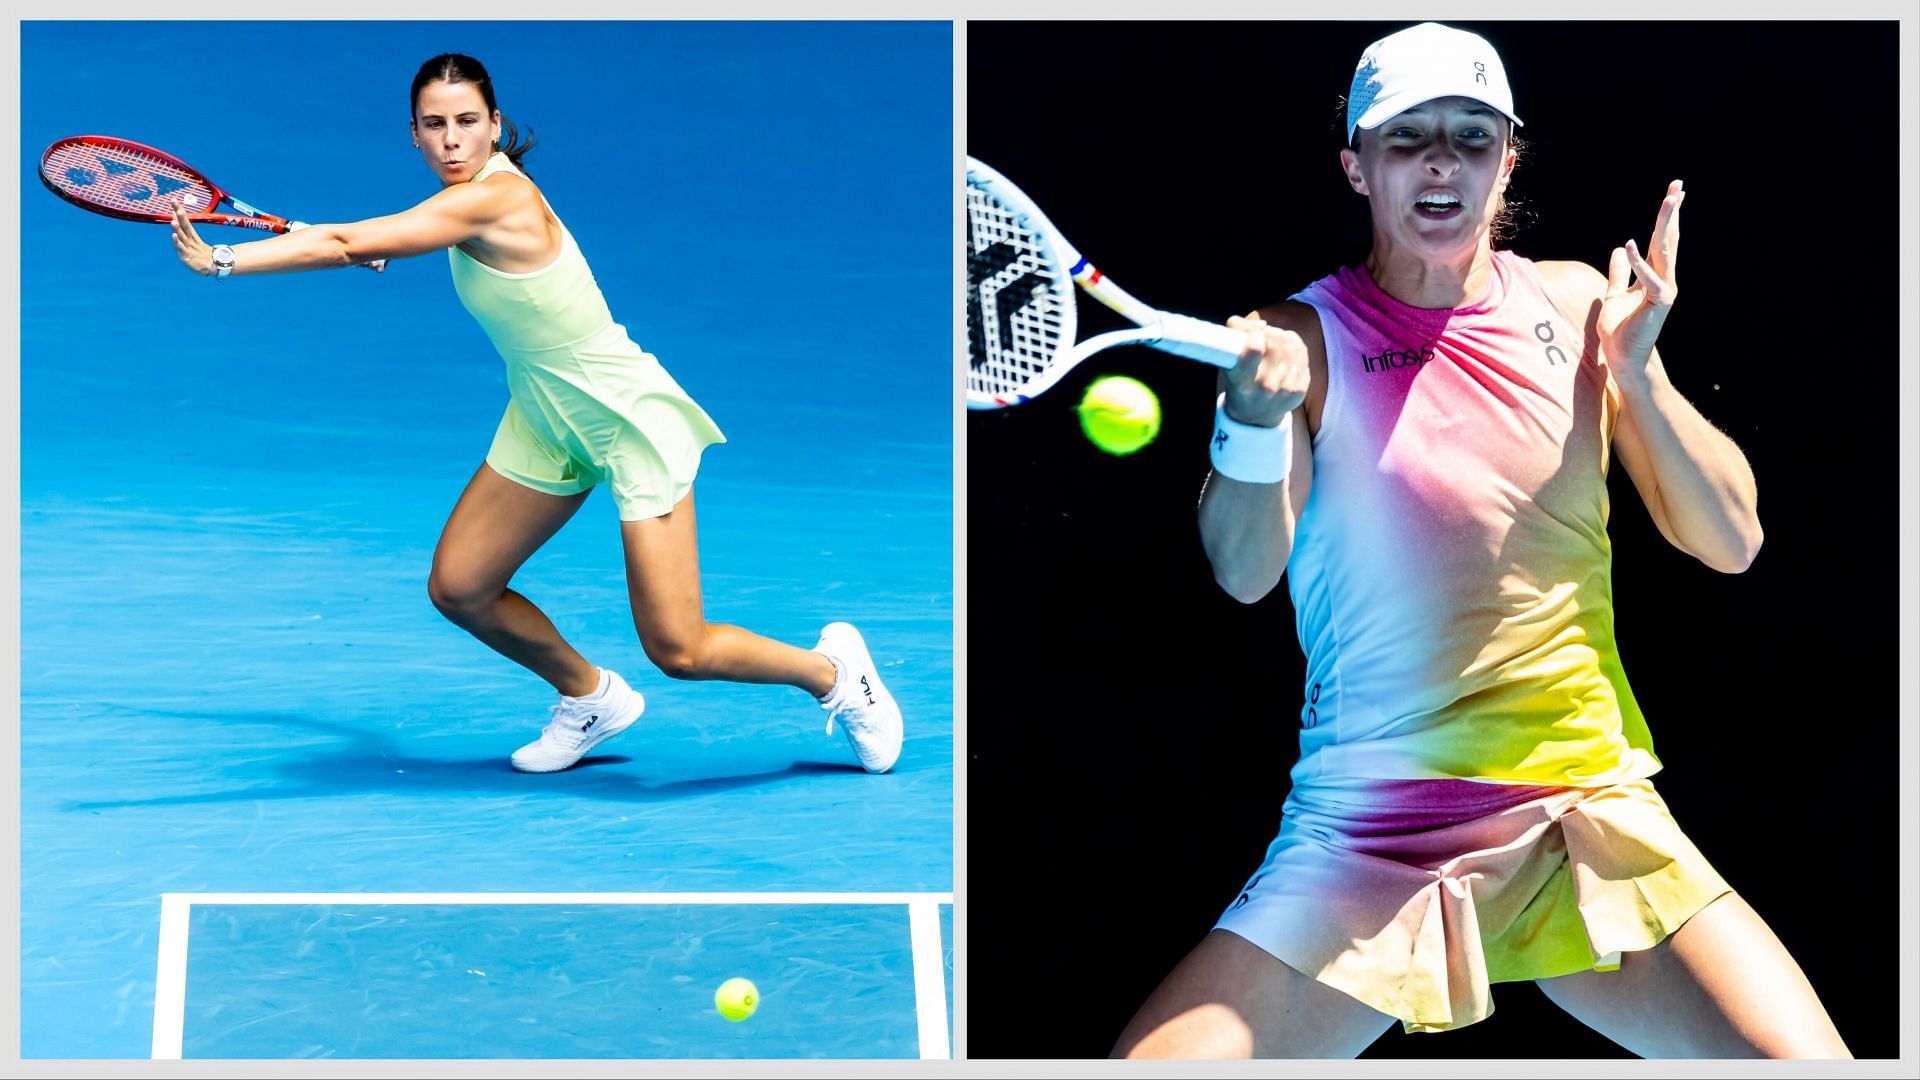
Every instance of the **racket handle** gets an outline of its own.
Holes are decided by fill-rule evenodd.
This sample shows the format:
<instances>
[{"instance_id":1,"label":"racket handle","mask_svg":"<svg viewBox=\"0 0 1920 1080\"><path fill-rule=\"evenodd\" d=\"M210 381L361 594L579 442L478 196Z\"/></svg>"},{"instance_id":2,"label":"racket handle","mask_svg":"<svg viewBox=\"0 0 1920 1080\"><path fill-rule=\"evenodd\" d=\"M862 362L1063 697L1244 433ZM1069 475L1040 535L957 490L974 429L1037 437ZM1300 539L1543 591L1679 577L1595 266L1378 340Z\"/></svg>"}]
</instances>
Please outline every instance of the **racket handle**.
<instances>
[{"instance_id":1,"label":"racket handle","mask_svg":"<svg viewBox=\"0 0 1920 1080\"><path fill-rule=\"evenodd\" d=\"M1208 363L1221 368L1231 368L1237 364L1247 344L1246 332L1180 314L1161 312L1159 323L1160 339L1150 343L1156 348L1173 354Z\"/></svg>"}]
</instances>

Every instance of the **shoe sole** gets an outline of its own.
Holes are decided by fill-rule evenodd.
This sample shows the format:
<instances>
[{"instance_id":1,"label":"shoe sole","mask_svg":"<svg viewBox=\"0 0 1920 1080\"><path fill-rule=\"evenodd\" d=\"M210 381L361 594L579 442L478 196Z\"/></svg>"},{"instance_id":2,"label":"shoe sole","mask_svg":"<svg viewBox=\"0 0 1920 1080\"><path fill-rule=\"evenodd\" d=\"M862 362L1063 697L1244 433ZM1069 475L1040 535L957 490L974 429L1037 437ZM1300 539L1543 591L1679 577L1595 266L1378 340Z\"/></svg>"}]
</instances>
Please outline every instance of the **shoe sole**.
<instances>
[{"instance_id":1,"label":"shoe sole","mask_svg":"<svg viewBox=\"0 0 1920 1080\"><path fill-rule=\"evenodd\" d=\"M643 696L635 691L635 696L641 699L640 708L623 721L612 720L605 726L581 748L579 755L567 763L550 767L528 767L510 759L510 765L516 771L533 774L542 774L563 771L571 768L588 755L593 749L621 733L637 721L644 712L645 704Z\"/></svg>"}]
</instances>

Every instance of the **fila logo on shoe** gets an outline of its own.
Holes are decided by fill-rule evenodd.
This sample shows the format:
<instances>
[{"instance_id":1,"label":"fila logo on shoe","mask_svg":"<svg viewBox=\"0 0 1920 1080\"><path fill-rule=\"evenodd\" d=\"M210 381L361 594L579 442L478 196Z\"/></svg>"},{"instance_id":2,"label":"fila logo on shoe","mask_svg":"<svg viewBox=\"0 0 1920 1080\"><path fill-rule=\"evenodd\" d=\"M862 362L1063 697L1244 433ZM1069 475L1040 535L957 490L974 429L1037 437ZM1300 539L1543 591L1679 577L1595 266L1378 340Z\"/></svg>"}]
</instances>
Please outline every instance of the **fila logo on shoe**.
<instances>
[{"instance_id":1,"label":"fila logo on shoe","mask_svg":"<svg viewBox=\"0 0 1920 1080\"><path fill-rule=\"evenodd\" d=\"M868 679L864 674L860 678L860 683L869 705L874 705L875 701Z\"/></svg>"},{"instance_id":2,"label":"fila logo on shoe","mask_svg":"<svg viewBox=\"0 0 1920 1080\"><path fill-rule=\"evenodd\" d=\"M587 721L583 725L582 729L583 731L591 728L598 719L598 715L591 715Z\"/></svg>"}]
</instances>

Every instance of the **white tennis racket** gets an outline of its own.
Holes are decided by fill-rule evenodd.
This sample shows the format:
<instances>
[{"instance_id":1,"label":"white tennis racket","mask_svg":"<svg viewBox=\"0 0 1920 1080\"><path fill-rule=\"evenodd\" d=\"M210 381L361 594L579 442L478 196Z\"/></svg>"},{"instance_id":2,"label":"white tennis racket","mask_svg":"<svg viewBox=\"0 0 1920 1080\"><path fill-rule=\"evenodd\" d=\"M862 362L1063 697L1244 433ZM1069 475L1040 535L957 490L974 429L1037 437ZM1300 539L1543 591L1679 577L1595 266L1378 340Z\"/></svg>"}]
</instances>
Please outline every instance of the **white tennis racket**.
<instances>
[{"instance_id":1,"label":"white tennis racket","mask_svg":"<svg viewBox=\"0 0 1920 1080\"><path fill-rule=\"evenodd\" d=\"M1188 316L1161 311L1138 301L1084 259L1024 193L991 167L967 157L969 409L995 409L1021 404L1048 390L1080 362L1098 351L1122 345L1145 345L1224 368L1236 365L1246 342L1246 333ZM1074 284L1138 326L1076 341L1077 325Z\"/></svg>"}]
</instances>

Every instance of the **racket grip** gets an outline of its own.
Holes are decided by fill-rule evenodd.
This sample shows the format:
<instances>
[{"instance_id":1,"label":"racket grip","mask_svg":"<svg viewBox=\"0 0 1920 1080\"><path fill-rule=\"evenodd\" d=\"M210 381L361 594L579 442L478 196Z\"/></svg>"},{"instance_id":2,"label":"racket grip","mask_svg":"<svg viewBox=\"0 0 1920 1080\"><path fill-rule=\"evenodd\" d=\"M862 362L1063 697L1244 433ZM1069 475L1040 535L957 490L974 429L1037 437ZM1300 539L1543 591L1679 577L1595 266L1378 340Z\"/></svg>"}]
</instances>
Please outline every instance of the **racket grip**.
<instances>
[{"instance_id":1,"label":"racket grip","mask_svg":"<svg viewBox=\"0 0 1920 1080\"><path fill-rule=\"evenodd\" d=\"M1247 344L1247 332L1179 314L1162 312L1159 329L1163 336L1153 346L1163 351L1229 369L1237 364Z\"/></svg>"}]
</instances>

